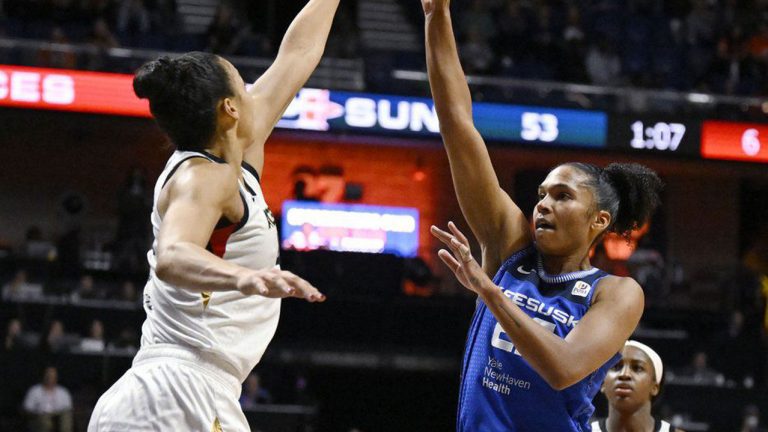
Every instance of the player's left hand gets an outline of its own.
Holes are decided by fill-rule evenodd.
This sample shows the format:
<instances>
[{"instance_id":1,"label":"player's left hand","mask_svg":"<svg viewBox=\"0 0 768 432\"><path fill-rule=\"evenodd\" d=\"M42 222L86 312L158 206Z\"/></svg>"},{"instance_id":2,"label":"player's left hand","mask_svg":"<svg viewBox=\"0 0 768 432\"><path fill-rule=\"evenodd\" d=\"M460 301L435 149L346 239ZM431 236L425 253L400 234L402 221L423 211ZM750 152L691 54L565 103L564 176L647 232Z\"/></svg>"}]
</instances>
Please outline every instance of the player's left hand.
<instances>
[{"instance_id":1,"label":"player's left hand","mask_svg":"<svg viewBox=\"0 0 768 432\"><path fill-rule=\"evenodd\" d=\"M438 255L441 259L454 273L459 281L467 288L481 295L495 285L492 282L472 255L467 237L459 230L453 222L449 222L448 227L451 232L447 232L433 225L430 230L432 234L450 248L451 253L445 249L440 249Z\"/></svg>"}]
</instances>

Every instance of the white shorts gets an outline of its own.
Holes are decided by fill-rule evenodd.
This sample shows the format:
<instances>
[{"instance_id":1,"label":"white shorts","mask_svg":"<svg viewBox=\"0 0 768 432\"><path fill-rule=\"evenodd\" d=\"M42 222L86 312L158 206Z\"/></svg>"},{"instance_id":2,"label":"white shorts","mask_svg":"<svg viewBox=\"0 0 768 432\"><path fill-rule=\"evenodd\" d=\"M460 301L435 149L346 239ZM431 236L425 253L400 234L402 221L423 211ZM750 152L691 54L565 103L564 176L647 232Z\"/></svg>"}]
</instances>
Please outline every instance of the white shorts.
<instances>
[{"instance_id":1,"label":"white shorts","mask_svg":"<svg viewBox=\"0 0 768 432\"><path fill-rule=\"evenodd\" d=\"M143 348L137 355L132 367L99 399L90 420L87 432L136 431L154 431L249 432L250 428L238 402L241 389L239 381L233 376L224 372L198 352L168 345L161 347Z\"/></svg>"}]
</instances>

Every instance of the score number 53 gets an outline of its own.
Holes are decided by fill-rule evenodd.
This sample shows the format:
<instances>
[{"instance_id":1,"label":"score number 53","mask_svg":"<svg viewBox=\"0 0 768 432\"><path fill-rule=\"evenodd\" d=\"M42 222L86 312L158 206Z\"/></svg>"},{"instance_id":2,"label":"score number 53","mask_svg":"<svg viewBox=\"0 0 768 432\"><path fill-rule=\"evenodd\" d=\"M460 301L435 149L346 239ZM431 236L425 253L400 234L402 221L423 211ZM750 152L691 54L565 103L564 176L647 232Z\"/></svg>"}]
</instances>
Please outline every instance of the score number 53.
<instances>
[{"instance_id":1,"label":"score number 53","mask_svg":"<svg viewBox=\"0 0 768 432\"><path fill-rule=\"evenodd\" d=\"M547 113L523 112L521 119L521 138L526 141L531 141L552 142L556 141L559 135L558 119L555 115Z\"/></svg>"}]
</instances>

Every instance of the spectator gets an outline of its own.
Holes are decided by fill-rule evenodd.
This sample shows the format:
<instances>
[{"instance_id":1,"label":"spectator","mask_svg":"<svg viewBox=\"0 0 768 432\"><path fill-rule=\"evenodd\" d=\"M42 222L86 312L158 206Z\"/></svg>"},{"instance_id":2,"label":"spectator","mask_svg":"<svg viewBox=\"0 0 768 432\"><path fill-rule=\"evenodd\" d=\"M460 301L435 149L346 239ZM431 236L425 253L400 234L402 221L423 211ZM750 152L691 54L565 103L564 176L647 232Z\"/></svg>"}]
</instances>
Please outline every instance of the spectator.
<instances>
[{"instance_id":1,"label":"spectator","mask_svg":"<svg viewBox=\"0 0 768 432\"><path fill-rule=\"evenodd\" d=\"M148 33L150 29L150 15L145 5L143 0L123 0L118 10L117 25L117 30L122 34Z\"/></svg>"},{"instance_id":2,"label":"spectator","mask_svg":"<svg viewBox=\"0 0 768 432\"><path fill-rule=\"evenodd\" d=\"M106 20L102 17L98 17L93 24L90 36L87 44L96 50L88 56L87 69L92 70L103 70L108 68L109 64L109 58L107 54L108 50L119 47L119 43L112 33Z\"/></svg>"},{"instance_id":3,"label":"spectator","mask_svg":"<svg viewBox=\"0 0 768 432\"><path fill-rule=\"evenodd\" d=\"M133 282L127 280L123 282L119 295L117 299L124 302L134 303L138 303L139 297L135 286Z\"/></svg>"},{"instance_id":4,"label":"spectator","mask_svg":"<svg viewBox=\"0 0 768 432\"><path fill-rule=\"evenodd\" d=\"M745 406L743 413L742 422L740 427L739 432L767 432L768 430L760 425L760 412L757 406L752 404Z\"/></svg>"},{"instance_id":5,"label":"spectator","mask_svg":"<svg viewBox=\"0 0 768 432\"><path fill-rule=\"evenodd\" d=\"M692 9L686 19L687 35L687 40L690 46L709 46L713 44L715 40L715 34L717 27L717 17L708 0L694 0Z\"/></svg>"},{"instance_id":6,"label":"spectator","mask_svg":"<svg viewBox=\"0 0 768 432\"><path fill-rule=\"evenodd\" d=\"M51 242L43 239L42 232L38 226L32 226L27 229L25 237L25 241L22 247L21 254L26 258L50 261L56 260L56 248ZM51 51L47 49L42 49L39 54L48 53L49 55L44 62L41 58L41 66L62 67L74 67L74 54ZM59 39L64 37L60 27L55 27L52 31L52 43L66 43ZM63 59L68 54L72 59L73 63L69 64ZM62 60L61 64L58 60Z\"/></svg>"},{"instance_id":7,"label":"spectator","mask_svg":"<svg viewBox=\"0 0 768 432\"><path fill-rule=\"evenodd\" d=\"M523 57L527 55L531 49L529 41L532 30L529 23L532 21L527 12L522 9L520 2L516 1L509 1L499 14L496 21L497 33L494 43L495 50L508 62L518 61Z\"/></svg>"},{"instance_id":8,"label":"spectator","mask_svg":"<svg viewBox=\"0 0 768 432\"><path fill-rule=\"evenodd\" d=\"M8 323L6 332L4 337L3 348L4 351L12 351L18 348L18 342L20 338L22 328L21 323L18 319L11 319Z\"/></svg>"},{"instance_id":9,"label":"spectator","mask_svg":"<svg viewBox=\"0 0 768 432\"><path fill-rule=\"evenodd\" d=\"M468 10L462 14L461 27L461 32L467 35L473 32L479 40L486 41L496 36L496 24L486 3L485 0L473 0Z\"/></svg>"},{"instance_id":10,"label":"spectator","mask_svg":"<svg viewBox=\"0 0 768 432\"><path fill-rule=\"evenodd\" d=\"M749 41L749 51L752 56L764 62L768 61L768 23L762 22L757 33L753 35Z\"/></svg>"},{"instance_id":11,"label":"spectator","mask_svg":"<svg viewBox=\"0 0 768 432\"><path fill-rule=\"evenodd\" d=\"M681 378L686 381L690 381L692 384L705 385L722 385L724 382L724 376L708 366L708 355L703 351L697 351L692 358L692 363L680 371Z\"/></svg>"},{"instance_id":12,"label":"spectator","mask_svg":"<svg viewBox=\"0 0 768 432\"><path fill-rule=\"evenodd\" d=\"M665 268L664 259L661 253L650 245L647 237L643 237L638 240L637 246L627 260L626 264L631 276L642 286L646 296L646 302L654 304L658 301L663 301L664 270Z\"/></svg>"},{"instance_id":13,"label":"spectator","mask_svg":"<svg viewBox=\"0 0 768 432\"><path fill-rule=\"evenodd\" d=\"M103 50L119 47L119 43L112 33L107 22L104 18L97 18L94 22L90 39L89 40L90 45Z\"/></svg>"},{"instance_id":14,"label":"spectator","mask_svg":"<svg viewBox=\"0 0 768 432\"><path fill-rule=\"evenodd\" d=\"M69 348L76 342L76 338L65 333L64 324L59 320L53 320L51 323L47 331L41 340L41 348L44 353L56 353L69 351Z\"/></svg>"},{"instance_id":15,"label":"spectator","mask_svg":"<svg viewBox=\"0 0 768 432\"><path fill-rule=\"evenodd\" d=\"M175 0L155 0L149 2L150 17L153 28L166 34L177 34L179 30L180 21L177 14Z\"/></svg>"},{"instance_id":16,"label":"spectator","mask_svg":"<svg viewBox=\"0 0 768 432\"><path fill-rule=\"evenodd\" d=\"M27 272L23 269L17 271L13 279L4 286L2 292L2 299L5 301L19 301L38 298L42 297L42 285L29 283L27 279Z\"/></svg>"},{"instance_id":17,"label":"spectator","mask_svg":"<svg viewBox=\"0 0 768 432\"><path fill-rule=\"evenodd\" d=\"M590 48L585 61L587 73L593 84L614 86L621 84L621 64L618 56L615 51L615 49L607 40L601 39L598 43Z\"/></svg>"},{"instance_id":18,"label":"spectator","mask_svg":"<svg viewBox=\"0 0 768 432\"><path fill-rule=\"evenodd\" d=\"M93 320L91 324L88 337L82 339L80 345L80 350L88 352L99 352L105 349L104 333L103 324L100 320Z\"/></svg>"},{"instance_id":19,"label":"spectator","mask_svg":"<svg viewBox=\"0 0 768 432\"><path fill-rule=\"evenodd\" d=\"M120 332L117 339L112 342L108 345L108 350L122 350L132 354L135 353L138 347L138 337L135 331L131 327L125 326Z\"/></svg>"},{"instance_id":20,"label":"spectator","mask_svg":"<svg viewBox=\"0 0 768 432\"><path fill-rule=\"evenodd\" d=\"M300 165L295 167L292 173L293 187L293 195L296 200L301 201L319 201L319 192L317 186L317 176L318 174L316 169L307 165Z\"/></svg>"},{"instance_id":21,"label":"spectator","mask_svg":"<svg viewBox=\"0 0 768 432\"><path fill-rule=\"evenodd\" d=\"M232 5L226 2L221 2L212 22L208 30L208 50L217 54L233 54L239 49L242 42L249 35L249 29L238 17Z\"/></svg>"},{"instance_id":22,"label":"spectator","mask_svg":"<svg viewBox=\"0 0 768 432\"><path fill-rule=\"evenodd\" d=\"M118 226L114 242L114 246L116 257L116 268L125 274L146 273L146 252L150 245L149 234L150 230L149 217L151 210L151 196L147 184L146 173L142 168L134 167L128 175L118 195Z\"/></svg>"},{"instance_id":23,"label":"spectator","mask_svg":"<svg viewBox=\"0 0 768 432\"><path fill-rule=\"evenodd\" d=\"M51 431L68 432L73 431L72 404L72 399L68 390L62 386L58 385L58 376L56 367L46 367L42 384L37 384L29 389L23 403L24 410L30 415L30 432L47 432Z\"/></svg>"},{"instance_id":24,"label":"spectator","mask_svg":"<svg viewBox=\"0 0 768 432\"><path fill-rule=\"evenodd\" d=\"M298 404L305 405L317 405L317 400L314 396L310 390L308 380L304 374L300 373L296 377L294 389L295 391L294 398L294 402Z\"/></svg>"},{"instance_id":25,"label":"spectator","mask_svg":"<svg viewBox=\"0 0 768 432\"><path fill-rule=\"evenodd\" d=\"M58 252L60 277L72 279L80 277L81 265L81 231L80 224L70 216L70 223L58 240L56 246ZM65 209L62 213L66 215L67 211Z\"/></svg>"},{"instance_id":26,"label":"spectator","mask_svg":"<svg viewBox=\"0 0 768 432\"><path fill-rule=\"evenodd\" d=\"M78 285L75 289L71 296L71 301L76 303L83 300L87 300L98 299L102 298L100 291L95 287L94 278L90 275L86 274L81 277Z\"/></svg>"},{"instance_id":27,"label":"spectator","mask_svg":"<svg viewBox=\"0 0 768 432\"><path fill-rule=\"evenodd\" d=\"M713 341L712 352L728 353L728 355L718 356L715 366L722 370L727 378L741 382L746 382L748 387L753 383L758 371L760 354L759 345L759 336L749 331L756 329L746 327L744 314L740 311L733 311L730 317L727 329L714 336Z\"/></svg>"},{"instance_id":28,"label":"spectator","mask_svg":"<svg viewBox=\"0 0 768 432\"><path fill-rule=\"evenodd\" d=\"M260 404L267 404L272 403L272 398L269 392L261 386L260 377L257 373L253 372L247 377L243 387L243 392L240 398L240 404L243 409L248 409Z\"/></svg>"},{"instance_id":29,"label":"spectator","mask_svg":"<svg viewBox=\"0 0 768 432\"><path fill-rule=\"evenodd\" d=\"M581 23L581 16L579 10L575 5L571 5L568 9L567 24L563 32L563 39L567 42L577 41L581 42L586 38Z\"/></svg>"},{"instance_id":30,"label":"spectator","mask_svg":"<svg viewBox=\"0 0 768 432\"><path fill-rule=\"evenodd\" d=\"M710 66L707 76L710 90L718 93L733 94L755 94L760 88L766 75L765 66L750 55L745 37L741 29L737 27L730 30L729 34L717 43L717 56Z\"/></svg>"},{"instance_id":31,"label":"spectator","mask_svg":"<svg viewBox=\"0 0 768 432\"><path fill-rule=\"evenodd\" d=\"M492 50L486 39L482 35L476 28L472 27L468 32L466 41L460 47L461 60L468 74L483 74L488 72L494 60L494 55Z\"/></svg>"},{"instance_id":32,"label":"spectator","mask_svg":"<svg viewBox=\"0 0 768 432\"><path fill-rule=\"evenodd\" d=\"M29 348L35 345L35 335L23 331L22 322L18 319L14 318L14 319L9 320L3 342L3 350L7 352L16 350Z\"/></svg>"}]
</instances>

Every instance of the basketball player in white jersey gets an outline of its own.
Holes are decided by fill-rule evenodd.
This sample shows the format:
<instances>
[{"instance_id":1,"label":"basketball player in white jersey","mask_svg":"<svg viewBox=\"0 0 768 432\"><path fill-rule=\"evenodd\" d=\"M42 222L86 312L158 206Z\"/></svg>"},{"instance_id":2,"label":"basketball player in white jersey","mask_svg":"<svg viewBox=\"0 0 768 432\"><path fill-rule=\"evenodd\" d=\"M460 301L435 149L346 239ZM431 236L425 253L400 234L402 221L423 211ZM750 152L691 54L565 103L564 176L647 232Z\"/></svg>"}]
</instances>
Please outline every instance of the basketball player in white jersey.
<instances>
[{"instance_id":1,"label":"basketball player in white jersey","mask_svg":"<svg viewBox=\"0 0 768 432\"><path fill-rule=\"evenodd\" d=\"M236 69L229 62L213 54L193 52L175 58L163 57L141 66L133 82L137 96L148 99L153 116L176 147L155 187L152 219L155 241L148 255L151 272L143 295L147 318L143 325L141 347L130 370L99 399L91 418L88 431L250 431L238 402L242 382L261 358L277 327L281 298L292 296L313 302L325 300L323 295L306 281L278 267L278 234L259 185L264 159L264 143L291 100L319 63L339 0L310 0L289 27L274 63L248 90Z\"/></svg>"},{"instance_id":2,"label":"basketball player in white jersey","mask_svg":"<svg viewBox=\"0 0 768 432\"><path fill-rule=\"evenodd\" d=\"M628 340L622 351L622 358L608 372L601 389L609 403L609 414L607 418L592 423L592 432L684 432L673 427L667 422L660 419L656 419L650 414L653 401L660 393L663 383L663 364L659 355L651 347L636 341Z\"/></svg>"}]
</instances>

